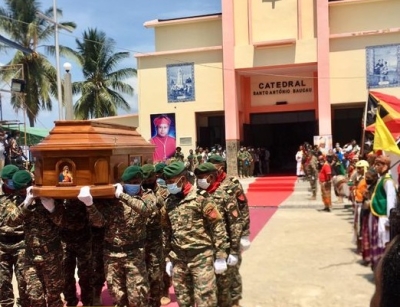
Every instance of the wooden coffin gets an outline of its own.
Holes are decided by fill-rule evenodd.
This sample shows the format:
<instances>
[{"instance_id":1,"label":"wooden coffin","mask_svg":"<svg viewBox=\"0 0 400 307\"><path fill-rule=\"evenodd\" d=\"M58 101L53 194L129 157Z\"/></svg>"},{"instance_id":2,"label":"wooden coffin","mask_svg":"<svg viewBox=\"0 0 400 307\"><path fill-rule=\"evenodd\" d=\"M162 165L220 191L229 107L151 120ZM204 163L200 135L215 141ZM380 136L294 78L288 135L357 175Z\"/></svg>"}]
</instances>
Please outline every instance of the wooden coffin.
<instances>
[{"instance_id":1,"label":"wooden coffin","mask_svg":"<svg viewBox=\"0 0 400 307\"><path fill-rule=\"evenodd\" d=\"M76 198L82 186L90 186L93 197L114 198L114 189L113 184L119 182L124 169L130 165L141 165L145 163L151 163L154 150L154 146L148 142L137 132L135 128L119 125L87 120L74 120L72 121L56 121L55 126L47 137L40 143L30 148L35 166L34 174L35 182L33 189L34 196L64 199Z\"/></svg>"}]
</instances>

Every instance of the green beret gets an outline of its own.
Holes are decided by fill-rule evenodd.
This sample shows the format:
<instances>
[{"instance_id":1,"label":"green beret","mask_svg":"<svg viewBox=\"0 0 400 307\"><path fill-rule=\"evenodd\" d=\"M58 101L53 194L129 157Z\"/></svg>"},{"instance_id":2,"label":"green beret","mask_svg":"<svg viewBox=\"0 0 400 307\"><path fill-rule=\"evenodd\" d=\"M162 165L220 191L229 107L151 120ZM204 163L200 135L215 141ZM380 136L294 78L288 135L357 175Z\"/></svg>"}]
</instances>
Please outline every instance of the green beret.
<instances>
[{"instance_id":1,"label":"green beret","mask_svg":"<svg viewBox=\"0 0 400 307\"><path fill-rule=\"evenodd\" d=\"M16 189L20 189L24 188L32 181L32 177L30 173L28 171L24 170L20 170L16 172L15 172L12 178L12 180L14 183L15 190Z\"/></svg>"},{"instance_id":2,"label":"green beret","mask_svg":"<svg viewBox=\"0 0 400 307\"><path fill-rule=\"evenodd\" d=\"M158 173L162 173L164 168L167 166L165 163L159 163L155 165L155 171L158 175Z\"/></svg>"},{"instance_id":3,"label":"green beret","mask_svg":"<svg viewBox=\"0 0 400 307\"><path fill-rule=\"evenodd\" d=\"M217 170L215 166L211 163L210 162L206 162L199 165L195 168L194 172L196 175L200 174L216 172Z\"/></svg>"},{"instance_id":4,"label":"green beret","mask_svg":"<svg viewBox=\"0 0 400 307\"><path fill-rule=\"evenodd\" d=\"M143 178L143 174L141 168L138 166L135 165L127 167L121 177L122 181L126 182L134 178L140 177L138 178Z\"/></svg>"},{"instance_id":5,"label":"green beret","mask_svg":"<svg viewBox=\"0 0 400 307\"><path fill-rule=\"evenodd\" d=\"M13 175L20 169L15 165L11 164L7 165L2 169L1 175L1 178L6 179L12 179Z\"/></svg>"},{"instance_id":6,"label":"green beret","mask_svg":"<svg viewBox=\"0 0 400 307\"><path fill-rule=\"evenodd\" d=\"M218 155L213 155L208 158L208 162L212 163L217 164L225 162L225 161L222 156Z\"/></svg>"},{"instance_id":7,"label":"green beret","mask_svg":"<svg viewBox=\"0 0 400 307\"><path fill-rule=\"evenodd\" d=\"M141 169L143 174L143 178L146 179L152 177L155 173L155 168L153 164L146 164L141 167Z\"/></svg>"},{"instance_id":8,"label":"green beret","mask_svg":"<svg viewBox=\"0 0 400 307\"><path fill-rule=\"evenodd\" d=\"M184 163L180 161L175 161L164 168L163 173L166 179L172 178L177 176L183 172L186 168Z\"/></svg>"}]
</instances>

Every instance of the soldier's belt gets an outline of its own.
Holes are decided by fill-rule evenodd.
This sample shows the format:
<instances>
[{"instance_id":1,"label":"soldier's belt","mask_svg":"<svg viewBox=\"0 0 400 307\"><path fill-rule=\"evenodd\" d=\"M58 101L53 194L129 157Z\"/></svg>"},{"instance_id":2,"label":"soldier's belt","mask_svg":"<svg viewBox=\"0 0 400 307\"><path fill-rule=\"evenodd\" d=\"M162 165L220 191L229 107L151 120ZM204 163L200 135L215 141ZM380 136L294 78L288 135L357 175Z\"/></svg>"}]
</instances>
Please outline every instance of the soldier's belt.
<instances>
[{"instance_id":1,"label":"soldier's belt","mask_svg":"<svg viewBox=\"0 0 400 307\"><path fill-rule=\"evenodd\" d=\"M212 247L202 247L204 248L190 249L177 249L179 248L173 249L173 252L180 258L190 258L195 256L208 250L212 250Z\"/></svg>"},{"instance_id":2,"label":"soldier's belt","mask_svg":"<svg viewBox=\"0 0 400 307\"><path fill-rule=\"evenodd\" d=\"M28 256L31 256L44 255L51 252L62 249L61 243L62 242L56 239L41 246L36 247L28 246L26 248L26 252Z\"/></svg>"},{"instance_id":3,"label":"soldier's belt","mask_svg":"<svg viewBox=\"0 0 400 307\"><path fill-rule=\"evenodd\" d=\"M24 240L24 234L21 234L17 235L0 235L0 243L7 244L11 245L16 244Z\"/></svg>"},{"instance_id":4,"label":"soldier's belt","mask_svg":"<svg viewBox=\"0 0 400 307\"><path fill-rule=\"evenodd\" d=\"M107 250L110 252L117 253L128 253L136 249L144 247L145 240L139 240L141 241L133 242L133 243L120 246L117 246L112 244L106 243L105 248Z\"/></svg>"}]
</instances>

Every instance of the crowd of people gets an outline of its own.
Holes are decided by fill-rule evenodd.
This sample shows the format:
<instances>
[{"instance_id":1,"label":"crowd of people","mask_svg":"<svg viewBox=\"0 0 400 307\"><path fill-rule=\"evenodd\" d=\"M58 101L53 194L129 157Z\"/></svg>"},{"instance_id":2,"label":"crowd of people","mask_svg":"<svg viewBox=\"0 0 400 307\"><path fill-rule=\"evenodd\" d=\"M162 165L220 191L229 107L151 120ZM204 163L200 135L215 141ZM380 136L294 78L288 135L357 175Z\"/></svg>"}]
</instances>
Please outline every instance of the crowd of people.
<instances>
[{"instance_id":1,"label":"crowd of people","mask_svg":"<svg viewBox=\"0 0 400 307\"><path fill-rule=\"evenodd\" d=\"M270 172L270 152L265 148L259 148L240 146L239 150L237 153L237 160L238 174L239 178L247 178L259 176L262 176ZM206 148L198 147L193 151L193 149L189 149L189 154L186 158L182 151L181 147L177 147L173 156L168 162L179 161L187 163L188 169L193 172L196 167L197 166L208 161L210 157L216 155L220 156L226 161L226 151L221 145L217 145L210 150L207 146Z\"/></svg>"},{"instance_id":2,"label":"crowd of people","mask_svg":"<svg viewBox=\"0 0 400 307\"><path fill-rule=\"evenodd\" d=\"M344 203L344 199L348 200L352 206L353 212L353 218L354 240L356 252L360 255L360 261L363 265L371 267L375 275L376 290L371 302L373 307L391 306L394 301L398 302L400 297L399 292L398 274L400 273L397 254L400 247L400 215L397 190L399 185L392 177L391 173L394 167L390 158L381 152L372 152L361 155L360 148L353 139L342 148L337 142L334 149L327 149L305 143L299 147L299 151L295 155L297 166L296 172L298 176L309 180L312 193L311 199L316 200L318 183L321 189L321 196L324 206L321 211L330 212L332 205L331 192L335 194L337 198L336 203ZM400 170L397 165L396 170Z\"/></svg>"},{"instance_id":3,"label":"crowd of people","mask_svg":"<svg viewBox=\"0 0 400 307\"><path fill-rule=\"evenodd\" d=\"M101 292L105 282L115 306L160 306L170 303L169 289L172 284L179 306L238 306L242 295L242 282L239 270L242 260L242 252L250 247L250 224L248 202L238 178L227 176L224 155L213 154L207 157L207 161L193 165L184 163L177 147L176 160L167 165L162 163L129 166L124 172L119 183L115 183L115 194L113 198L93 198L89 186L82 187L77 199L63 199L39 197L33 194L34 179L30 173L12 164L6 166L1 170L2 188L0 215L0 303L2 307L12 307L15 302L12 283L13 272L17 279L19 298L17 302L18 306L47 306L51 307L76 306L80 300L84 306L101 306ZM79 278L80 294L78 299L75 278L75 269Z\"/></svg>"}]
</instances>

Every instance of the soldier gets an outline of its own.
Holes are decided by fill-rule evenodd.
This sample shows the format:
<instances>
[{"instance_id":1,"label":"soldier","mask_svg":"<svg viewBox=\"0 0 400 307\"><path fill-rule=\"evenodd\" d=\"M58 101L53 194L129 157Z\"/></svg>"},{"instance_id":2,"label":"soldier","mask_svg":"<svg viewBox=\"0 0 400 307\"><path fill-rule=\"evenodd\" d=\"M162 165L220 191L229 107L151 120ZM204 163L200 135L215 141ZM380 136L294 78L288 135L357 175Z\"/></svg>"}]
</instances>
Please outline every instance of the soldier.
<instances>
[{"instance_id":1,"label":"soldier","mask_svg":"<svg viewBox=\"0 0 400 307\"><path fill-rule=\"evenodd\" d=\"M17 281L19 297L17 300L17 306L29 307L29 299L26 292L26 283L23 276L23 265L25 257L25 247L23 226L19 225L15 227L10 227L4 223L7 219L10 211L12 211L14 207L19 205L22 201L21 196L16 193L12 181L12 177L19 169L16 165L9 164L2 169L1 174L1 178L3 182L2 189L3 194L0 197L0 290L0 304L4 307L14 307L14 297L12 279L14 273Z\"/></svg>"},{"instance_id":2,"label":"soldier","mask_svg":"<svg viewBox=\"0 0 400 307\"><path fill-rule=\"evenodd\" d=\"M145 257L150 288L149 295L149 307L159 307L161 303L163 284L163 274L164 270L163 251L162 226L162 214L164 214L164 220L165 218L165 207L164 198L159 196L157 197L155 193L158 189L156 179L155 167L151 164L146 164L141 167L143 175L143 180L142 187L155 203L157 208L147 220L146 229L146 238L145 251L146 255Z\"/></svg>"},{"instance_id":3,"label":"soldier","mask_svg":"<svg viewBox=\"0 0 400 307\"><path fill-rule=\"evenodd\" d=\"M311 200L316 200L317 187L318 169L318 160L313 151L310 150L308 153L308 157L305 166L307 176L310 183L311 191L313 196L309 199Z\"/></svg>"},{"instance_id":4,"label":"soldier","mask_svg":"<svg viewBox=\"0 0 400 307\"><path fill-rule=\"evenodd\" d=\"M240 218L239 209L234 195L232 190L230 195L221 187L221 183L217 179L217 168L211 163L207 162L196 168L195 173L197 177L197 186L201 189L207 191L214 199L217 205L218 211L222 213L223 218L228 236L229 248L229 255L227 259L228 268L227 271L216 276L217 284L217 289L218 307L232 307L232 296L231 294L233 278L236 271L232 267L237 265L240 252L240 242L242 231L242 222Z\"/></svg>"},{"instance_id":5,"label":"soldier","mask_svg":"<svg viewBox=\"0 0 400 307\"><path fill-rule=\"evenodd\" d=\"M187 180L187 171L183 163L175 162L164 168L164 175L169 193L166 203L169 224L171 225L167 234L167 242L166 271L172 278L174 288L179 306L187 307L192 306L196 303L198 307L217 306L216 287L216 281L215 274L221 274L228 268L226 263L227 235L223 220L213 199L204 191L197 191Z\"/></svg>"},{"instance_id":6,"label":"soldier","mask_svg":"<svg viewBox=\"0 0 400 307\"><path fill-rule=\"evenodd\" d=\"M163 170L167 164L161 163L155 164L155 171L157 180L157 184L154 192L155 192L157 198L157 202L161 202L161 198L164 203L164 211L165 209L165 201L169 194L167 188L165 181L163 178ZM171 278L163 268L162 272L163 276L162 281L162 290L161 305L168 305L171 301L169 293L169 289L171 286ZM161 267L165 268L166 264L165 259L165 246L166 248L165 228L169 226L165 223L167 221L162 220L163 234L163 266ZM165 213L166 215L166 210Z\"/></svg>"},{"instance_id":7,"label":"soldier","mask_svg":"<svg viewBox=\"0 0 400 307\"><path fill-rule=\"evenodd\" d=\"M92 243L91 226L102 226L95 218L97 213L93 206L93 200L83 198L86 202L85 204L78 200L64 200L60 207L61 214L62 214L60 234L63 245L64 253L64 288L63 293L67 306L77 306L78 302L75 275L75 271L76 267L79 280L79 284L81 292L80 296L83 306L93 306L93 300L92 275L93 274L92 253ZM83 187L80 194L78 195L78 199L83 195L87 195L89 187Z\"/></svg>"},{"instance_id":8,"label":"soldier","mask_svg":"<svg viewBox=\"0 0 400 307\"><path fill-rule=\"evenodd\" d=\"M181 151L181 147L176 147L176 150L174 155L174 159L175 161L179 161L183 162L184 160L184 155Z\"/></svg>"},{"instance_id":9,"label":"soldier","mask_svg":"<svg viewBox=\"0 0 400 307\"><path fill-rule=\"evenodd\" d=\"M249 148L250 161L249 170L249 176L252 177L254 176L255 164L256 152L255 154L254 148Z\"/></svg>"},{"instance_id":10,"label":"soldier","mask_svg":"<svg viewBox=\"0 0 400 307\"><path fill-rule=\"evenodd\" d=\"M218 171L217 179L223 189L229 194L233 193L235 195L239 208L243 225L242 226L242 230L240 242L241 251L246 251L250 246L250 217L248 201L240 181L235 177L228 177L225 171L226 164L224 160L221 156L215 155L210 157L210 163L214 164ZM231 293L232 297L232 306L234 307L239 306L239 302L242 297L242 279L239 271L242 260L242 256L240 252L237 257L239 257L237 265L233 267L234 270Z\"/></svg>"},{"instance_id":11,"label":"soldier","mask_svg":"<svg viewBox=\"0 0 400 307\"><path fill-rule=\"evenodd\" d=\"M105 236L104 257L107 285L116 306L138 306L136 307L148 306L148 297L149 287L145 261L146 222L148 217L155 211L155 202L151 201L144 197L140 197L141 191L141 186L143 175L139 166L134 165L127 168L121 177L123 184L116 184L115 195L119 202L103 207L102 213L105 221Z\"/></svg>"},{"instance_id":12,"label":"soldier","mask_svg":"<svg viewBox=\"0 0 400 307\"><path fill-rule=\"evenodd\" d=\"M63 252L57 226L61 221L60 206L55 206L54 199L46 198L36 199L32 193L32 178L30 173L25 170L20 170L13 175L12 179L16 192L21 199L25 198L18 207L12 203L7 217L4 222L11 227L15 227L19 225L23 225L25 237L26 250L25 252L24 275L27 285L27 291L31 306L46 307L62 307L61 293L63 288L62 265Z\"/></svg>"},{"instance_id":13,"label":"soldier","mask_svg":"<svg viewBox=\"0 0 400 307\"><path fill-rule=\"evenodd\" d=\"M244 166L246 155L244 152L244 150L243 146L242 146L237 154L238 166L238 174L240 178L243 178L244 176Z\"/></svg>"},{"instance_id":14,"label":"soldier","mask_svg":"<svg viewBox=\"0 0 400 307\"><path fill-rule=\"evenodd\" d=\"M194 154L193 155L193 151L191 148L189 151L189 156L188 154L187 160L189 164L189 171L194 172L195 166L196 168L197 160Z\"/></svg>"}]
</instances>

